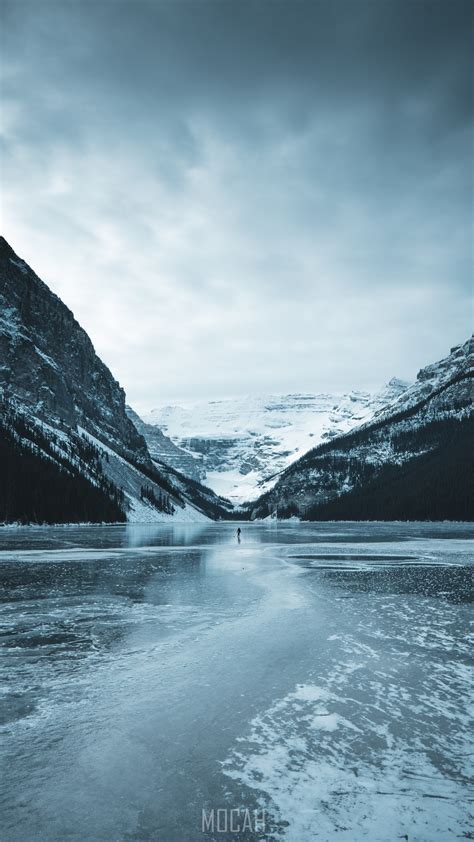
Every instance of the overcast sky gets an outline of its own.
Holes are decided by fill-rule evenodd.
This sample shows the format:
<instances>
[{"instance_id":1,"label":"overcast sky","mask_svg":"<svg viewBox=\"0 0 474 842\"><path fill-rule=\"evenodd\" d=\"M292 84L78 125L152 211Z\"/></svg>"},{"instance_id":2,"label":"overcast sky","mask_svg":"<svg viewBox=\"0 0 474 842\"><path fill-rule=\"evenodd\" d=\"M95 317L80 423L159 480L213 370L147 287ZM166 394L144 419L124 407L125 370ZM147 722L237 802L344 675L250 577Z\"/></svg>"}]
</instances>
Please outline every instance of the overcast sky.
<instances>
[{"instance_id":1,"label":"overcast sky","mask_svg":"<svg viewBox=\"0 0 474 842\"><path fill-rule=\"evenodd\" d=\"M11 245L71 308L137 409L144 410L163 400L309 390L339 391L379 386L393 375L411 378L419 367L442 356L471 332L472 112L472 6L469 0L324 0L298 1L204 0L165 2L158 0L45 0L1 2L3 22L2 173L4 232Z\"/></svg>"}]
</instances>

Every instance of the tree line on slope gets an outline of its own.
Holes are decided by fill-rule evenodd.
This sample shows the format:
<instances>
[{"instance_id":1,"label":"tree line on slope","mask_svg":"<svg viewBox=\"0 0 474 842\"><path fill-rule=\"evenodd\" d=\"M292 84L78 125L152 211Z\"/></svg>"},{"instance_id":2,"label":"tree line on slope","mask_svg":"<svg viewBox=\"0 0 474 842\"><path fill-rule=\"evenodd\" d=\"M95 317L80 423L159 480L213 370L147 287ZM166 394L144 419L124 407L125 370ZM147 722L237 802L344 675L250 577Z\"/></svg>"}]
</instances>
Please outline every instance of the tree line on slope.
<instances>
[{"instance_id":1,"label":"tree line on slope","mask_svg":"<svg viewBox=\"0 0 474 842\"><path fill-rule=\"evenodd\" d=\"M73 444L65 445L64 452L34 424L29 425L21 415L3 405L0 423L0 522L39 523L96 522L122 522L126 520L124 494L103 475L98 451L88 442L76 436ZM87 466L89 477L85 477L79 466Z\"/></svg>"},{"instance_id":2,"label":"tree line on slope","mask_svg":"<svg viewBox=\"0 0 474 842\"><path fill-rule=\"evenodd\" d=\"M450 439L434 449L413 458L401 465L388 464L381 467L375 479L325 503L313 505L306 510L303 517L307 520L453 520L474 521L473 479L474 475L474 462L472 446L472 423L463 425L459 424Z\"/></svg>"},{"instance_id":3,"label":"tree line on slope","mask_svg":"<svg viewBox=\"0 0 474 842\"><path fill-rule=\"evenodd\" d=\"M417 520L472 520L473 432L473 419L448 417L441 419L432 419L420 426L400 425L393 430L365 430L358 432L357 441L358 449L354 449L354 437L346 436L338 440L337 449L332 453L322 449L312 452L310 471L315 475L307 478L301 487L306 497L313 495L313 503L304 507L298 497L300 486L293 481L277 495L273 491L267 492L253 509L253 516L265 517L277 509L279 519L299 515L309 520L344 519L390 520L397 519ZM393 455L405 454L404 463L398 464L392 459L384 464L368 458L372 447L376 447L382 442L389 444ZM342 490L348 480L352 490ZM406 453L412 453L411 458L406 458Z\"/></svg>"}]
</instances>

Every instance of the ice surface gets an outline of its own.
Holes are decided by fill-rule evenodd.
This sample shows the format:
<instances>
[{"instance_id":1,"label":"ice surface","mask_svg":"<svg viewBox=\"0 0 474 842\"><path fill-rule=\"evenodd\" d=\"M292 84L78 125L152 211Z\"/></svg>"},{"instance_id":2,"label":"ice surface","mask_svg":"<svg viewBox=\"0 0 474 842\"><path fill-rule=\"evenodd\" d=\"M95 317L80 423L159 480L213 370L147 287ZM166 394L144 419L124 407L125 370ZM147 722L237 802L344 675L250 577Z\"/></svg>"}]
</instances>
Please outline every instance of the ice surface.
<instances>
[{"instance_id":1,"label":"ice surface","mask_svg":"<svg viewBox=\"0 0 474 842\"><path fill-rule=\"evenodd\" d=\"M245 839L385 842L404 837L421 842L466 838L471 826L468 812L471 769L472 676L470 628L472 593L472 526L456 524L242 524L242 543L237 543L234 523L95 527L0 529L2 660L0 666L2 764L1 838L8 840L155 840L189 842L214 838L201 830L202 808L266 809L264 834L241 836Z\"/></svg>"}]
</instances>

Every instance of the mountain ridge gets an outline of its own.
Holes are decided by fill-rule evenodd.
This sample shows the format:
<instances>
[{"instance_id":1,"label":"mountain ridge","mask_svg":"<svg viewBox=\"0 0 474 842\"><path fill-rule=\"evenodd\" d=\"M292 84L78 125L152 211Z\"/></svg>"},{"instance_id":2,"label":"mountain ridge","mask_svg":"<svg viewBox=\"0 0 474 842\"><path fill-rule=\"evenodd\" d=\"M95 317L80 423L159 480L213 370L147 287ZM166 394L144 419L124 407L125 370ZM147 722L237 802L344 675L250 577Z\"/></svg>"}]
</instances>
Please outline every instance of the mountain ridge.
<instances>
[{"instance_id":1,"label":"mountain ridge","mask_svg":"<svg viewBox=\"0 0 474 842\"><path fill-rule=\"evenodd\" d=\"M279 516L295 514L307 518L328 517L339 512L351 520L361 508L357 501L368 487L376 483L381 487L381 477L390 473L390 482L397 482L409 463L416 469L415 459L429 453L437 454L438 462L442 464L444 451L451 446L451 439L460 438L467 444L471 439L473 362L474 342L472 336L467 342L452 349L448 357L421 370L415 382L389 406L366 423L330 442L321 443L282 473L272 490L261 496L255 504L247 504L254 517L264 517L279 509ZM458 499L457 510L465 513L467 508L462 501L462 493L471 501L472 485L463 471L464 484ZM433 488L425 487L419 491L429 501L434 499ZM377 507L375 498L365 512L370 520ZM472 448L466 447L466 462L472 461ZM456 507L446 503L447 518ZM442 510L442 500L436 499L437 512ZM403 492L407 500L411 494L406 486ZM427 501L425 515L430 514ZM345 503L335 501L344 497Z\"/></svg>"},{"instance_id":2,"label":"mountain ridge","mask_svg":"<svg viewBox=\"0 0 474 842\"><path fill-rule=\"evenodd\" d=\"M185 407L164 405L148 415L152 425L139 417L126 403L125 392L96 353L91 340L64 303L11 248L4 238L0 238L0 449L4 470L0 482L0 521L49 522L83 519L124 521L193 520L297 515L303 518L445 517L468 516L473 486L466 466L471 465L474 338L452 348L446 357L421 369L412 384L394 378L378 393L355 391L342 395L295 393L191 403Z\"/></svg>"},{"instance_id":3,"label":"mountain ridge","mask_svg":"<svg viewBox=\"0 0 474 842\"><path fill-rule=\"evenodd\" d=\"M160 428L181 450L186 450L199 460L203 477L216 493L222 493L238 505L258 496L261 488L319 441L330 439L370 418L376 410L384 406L409 385L403 381L393 378L386 386L374 393L355 390L349 393L334 395L326 393L293 393L278 395L249 396L235 399L183 403L176 405L164 404L143 416L149 426Z\"/></svg>"},{"instance_id":4,"label":"mountain ridge","mask_svg":"<svg viewBox=\"0 0 474 842\"><path fill-rule=\"evenodd\" d=\"M56 510L62 520L67 514L59 504L60 491L70 487L70 477L81 475L82 496L96 499L98 520L115 508L116 519L160 521L174 516L186 520L207 520L206 508L210 493L207 489L201 500L202 506L195 506L186 496L186 477L174 484L154 463L145 440L127 414L125 392L96 353L92 342L71 311L48 287L2 237L0 241L0 433L5 458L10 466L9 486L3 485L0 501L0 520L28 519L32 500L20 486L15 465L27 461L34 481L36 506L45 518L54 519L54 506L39 505L41 494L48 494L41 481L41 470L57 487ZM213 513L220 510L221 503L216 498L209 507ZM77 519L72 505L69 519ZM93 507L81 507L93 515ZM193 485L192 496L197 496Z\"/></svg>"}]
</instances>

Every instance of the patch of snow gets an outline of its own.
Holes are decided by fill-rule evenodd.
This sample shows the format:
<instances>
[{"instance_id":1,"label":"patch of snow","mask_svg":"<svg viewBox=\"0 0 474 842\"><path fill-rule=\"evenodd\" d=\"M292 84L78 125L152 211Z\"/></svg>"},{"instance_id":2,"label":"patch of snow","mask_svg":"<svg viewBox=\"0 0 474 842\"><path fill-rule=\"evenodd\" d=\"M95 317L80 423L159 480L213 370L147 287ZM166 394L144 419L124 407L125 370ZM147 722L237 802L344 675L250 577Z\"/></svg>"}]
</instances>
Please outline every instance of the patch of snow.
<instances>
[{"instance_id":1,"label":"patch of snow","mask_svg":"<svg viewBox=\"0 0 474 842\"><path fill-rule=\"evenodd\" d=\"M144 416L145 422L159 427L175 444L202 459L206 472L205 482L213 491L226 497L236 504L255 499L275 485L276 475L320 443L348 431L372 418L374 413L404 391L408 384L394 379L377 394L355 391L346 395L322 394L301 394L271 395L204 402L188 402L177 405L161 405Z\"/></svg>"},{"instance_id":2,"label":"patch of snow","mask_svg":"<svg viewBox=\"0 0 474 842\"><path fill-rule=\"evenodd\" d=\"M191 506L187 505L183 508L176 508L175 513L171 514L159 511L146 501L138 499L127 493L126 496L131 507L127 513L127 521L131 523L149 523L172 522L194 523L209 522L209 518Z\"/></svg>"},{"instance_id":3,"label":"patch of snow","mask_svg":"<svg viewBox=\"0 0 474 842\"><path fill-rule=\"evenodd\" d=\"M36 345L34 347L35 351L46 364L50 366L56 370L59 370L57 363L50 357L39 349Z\"/></svg>"},{"instance_id":4,"label":"patch of snow","mask_svg":"<svg viewBox=\"0 0 474 842\"><path fill-rule=\"evenodd\" d=\"M104 472L108 474L112 469L113 472L110 477L116 484L123 488L130 505L127 515L127 520L134 523L175 522L184 522L188 523L209 522L210 518L188 503L183 508L175 504L175 512L171 514L158 511L147 500L142 500L139 496L141 485L155 485L139 469L132 465L123 457L118 454L111 448L95 437L78 424L78 432L83 435L96 447L104 453L108 454L110 462L103 465ZM114 466L118 464L120 472L116 473Z\"/></svg>"}]
</instances>

